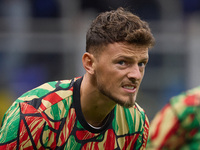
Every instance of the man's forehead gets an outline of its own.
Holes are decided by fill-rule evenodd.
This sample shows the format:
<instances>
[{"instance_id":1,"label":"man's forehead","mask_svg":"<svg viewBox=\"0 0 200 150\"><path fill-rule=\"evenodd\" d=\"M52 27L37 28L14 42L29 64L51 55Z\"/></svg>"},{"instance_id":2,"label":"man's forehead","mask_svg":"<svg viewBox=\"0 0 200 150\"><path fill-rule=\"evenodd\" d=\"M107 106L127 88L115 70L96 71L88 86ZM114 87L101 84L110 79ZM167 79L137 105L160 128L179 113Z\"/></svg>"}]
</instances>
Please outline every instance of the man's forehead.
<instances>
[{"instance_id":1,"label":"man's forehead","mask_svg":"<svg viewBox=\"0 0 200 150\"><path fill-rule=\"evenodd\" d=\"M105 46L105 48L116 49L128 50L133 51L139 51L143 50L144 51L148 51L149 50L147 46L140 45L132 44L122 42L116 43L117 42L110 44L109 44Z\"/></svg>"},{"instance_id":2,"label":"man's forehead","mask_svg":"<svg viewBox=\"0 0 200 150\"><path fill-rule=\"evenodd\" d=\"M149 50L148 51L148 47L143 46L139 46L131 44L127 44L115 43L117 44L112 44L108 45L107 49L108 49L113 52L119 53L123 53L128 55L135 54L147 55Z\"/></svg>"}]
</instances>

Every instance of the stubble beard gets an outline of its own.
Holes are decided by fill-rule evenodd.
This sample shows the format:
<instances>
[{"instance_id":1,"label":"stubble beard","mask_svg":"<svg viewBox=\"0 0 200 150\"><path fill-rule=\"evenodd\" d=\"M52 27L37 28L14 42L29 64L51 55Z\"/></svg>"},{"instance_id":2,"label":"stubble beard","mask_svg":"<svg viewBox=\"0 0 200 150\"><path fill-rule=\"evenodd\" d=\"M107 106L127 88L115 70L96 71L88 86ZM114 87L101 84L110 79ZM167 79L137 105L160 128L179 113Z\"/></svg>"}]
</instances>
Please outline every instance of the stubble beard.
<instances>
[{"instance_id":1,"label":"stubble beard","mask_svg":"<svg viewBox=\"0 0 200 150\"><path fill-rule=\"evenodd\" d=\"M104 88L104 86L98 84L97 86L100 92L105 96L112 100L116 103L124 107L129 108L135 105L135 102L136 96L133 95L135 94L131 94L130 93L129 98L127 101L123 101L123 100L116 98L118 97L113 96L113 94L108 90Z\"/></svg>"}]
</instances>

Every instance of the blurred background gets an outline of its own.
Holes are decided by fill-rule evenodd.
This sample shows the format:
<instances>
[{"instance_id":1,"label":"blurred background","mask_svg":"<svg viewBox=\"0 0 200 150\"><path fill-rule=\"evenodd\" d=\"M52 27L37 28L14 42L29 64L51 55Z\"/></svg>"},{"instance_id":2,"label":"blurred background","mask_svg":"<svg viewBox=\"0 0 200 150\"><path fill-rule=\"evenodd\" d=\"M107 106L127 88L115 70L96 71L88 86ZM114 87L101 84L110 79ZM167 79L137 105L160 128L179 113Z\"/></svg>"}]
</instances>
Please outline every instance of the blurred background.
<instances>
[{"instance_id":1,"label":"blurred background","mask_svg":"<svg viewBox=\"0 0 200 150\"><path fill-rule=\"evenodd\" d=\"M91 22L99 12L114 9L120 6L125 7L148 22L156 39L156 45L150 52L150 60L147 66L146 72L137 101L145 110L151 121L157 111L168 102L169 98L187 89L200 85L200 28L200 1L198 0L110 0L11 0L0 0L0 122L2 119L3 115L9 107L20 95L29 90L36 87L45 82L63 79L70 79L76 76L82 76L85 72L82 66L81 58L85 50L85 38L86 32Z\"/></svg>"}]
</instances>

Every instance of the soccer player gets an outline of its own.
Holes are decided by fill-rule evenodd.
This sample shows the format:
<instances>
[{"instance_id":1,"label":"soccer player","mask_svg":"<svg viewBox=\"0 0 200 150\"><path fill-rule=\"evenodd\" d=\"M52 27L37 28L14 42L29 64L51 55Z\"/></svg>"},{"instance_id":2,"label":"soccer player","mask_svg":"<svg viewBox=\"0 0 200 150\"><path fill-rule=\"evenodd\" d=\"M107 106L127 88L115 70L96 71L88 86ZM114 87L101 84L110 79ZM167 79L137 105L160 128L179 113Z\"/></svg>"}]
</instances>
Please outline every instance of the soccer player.
<instances>
[{"instance_id":1,"label":"soccer player","mask_svg":"<svg viewBox=\"0 0 200 150\"><path fill-rule=\"evenodd\" d=\"M164 108L160 111L157 114L150 124L150 134L147 146L149 150L199 150L200 148L200 86L195 88L194 88L180 94L171 98L171 99L168 104L166 104Z\"/></svg>"},{"instance_id":2,"label":"soccer player","mask_svg":"<svg viewBox=\"0 0 200 150\"><path fill-rule=\"evenodd\" d=\"M143 109L135 102L138 91L145 72L145 67L149 58L148 51L153 46L155 41L153 36L147 23L129 11L127 11L122 8L101 13L92 23L86 35L86 51L81 59L86 72L82 77L76 77L70 80L55 81L46 83L27 92L17 99L5 114L0 132L0 149L66 149L74 150L83 149L90 149L98 150L107 149L111 150L116 149L145 149L147 141L149 128L149 123L146 115Z\"/></svg>"}]
</instances>

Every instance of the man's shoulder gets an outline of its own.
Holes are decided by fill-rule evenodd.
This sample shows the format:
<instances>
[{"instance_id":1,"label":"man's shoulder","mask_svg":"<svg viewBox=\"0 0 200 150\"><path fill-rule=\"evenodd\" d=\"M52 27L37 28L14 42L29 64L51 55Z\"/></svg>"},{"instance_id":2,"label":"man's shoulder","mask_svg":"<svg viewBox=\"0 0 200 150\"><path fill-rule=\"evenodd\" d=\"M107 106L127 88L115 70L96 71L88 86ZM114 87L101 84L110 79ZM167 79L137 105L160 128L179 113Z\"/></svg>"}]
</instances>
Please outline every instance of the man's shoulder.
<instances>
[{"instance_id":1,"label":"man's shoulder","mask_svg":"<svg viewBox=\"0 0 200 150\"><path fill-rule=\"evenodd\" d=\"M66 80L61 80L48 82L41 85L25 93L16 100L16 102L21 103L21 105L26 104L26 105L30 105L34 108L40 111L43 111L52 106L63 101L65 101L71 99L72 101L73 89L73 85L77 78L72 78L74 79Z\"/></svg>"}]
</instances>

